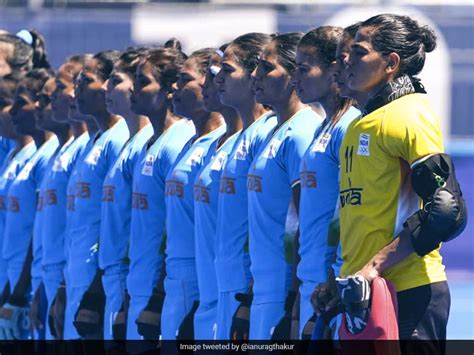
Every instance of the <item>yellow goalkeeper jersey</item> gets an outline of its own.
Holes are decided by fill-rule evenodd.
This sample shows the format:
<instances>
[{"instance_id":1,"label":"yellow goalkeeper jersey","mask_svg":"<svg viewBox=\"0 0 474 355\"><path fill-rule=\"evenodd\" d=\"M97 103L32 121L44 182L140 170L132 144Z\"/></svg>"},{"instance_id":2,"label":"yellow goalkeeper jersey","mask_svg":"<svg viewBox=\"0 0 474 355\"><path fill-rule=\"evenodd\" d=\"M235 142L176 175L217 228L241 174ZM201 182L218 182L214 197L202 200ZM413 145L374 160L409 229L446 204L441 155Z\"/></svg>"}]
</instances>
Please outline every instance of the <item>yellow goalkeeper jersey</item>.
<instances>
[{"instance_id":1,"label":"yellow goalkeeper jersey","mask_svg":"<svg viewBox=\"0 0 474 355\"><path fill-rule=\"evenodd\" d=\"M410 166L424 156L444 151L440 125L424 94L415 93L407 95L395 100L359 119L354 120L348 128L340 150L340 192L339 201L340 207L341 243L343 263L340 276L347 276L358 271L380 250L402 231L405 220L421 207L421 200L411 187L410 176ZM394 283L396 290L400 291L436 282L447 280L439 250L435 250L422 258L414 253L400 263L384 272L382 276Z\"/></svg>"}]
</instances>

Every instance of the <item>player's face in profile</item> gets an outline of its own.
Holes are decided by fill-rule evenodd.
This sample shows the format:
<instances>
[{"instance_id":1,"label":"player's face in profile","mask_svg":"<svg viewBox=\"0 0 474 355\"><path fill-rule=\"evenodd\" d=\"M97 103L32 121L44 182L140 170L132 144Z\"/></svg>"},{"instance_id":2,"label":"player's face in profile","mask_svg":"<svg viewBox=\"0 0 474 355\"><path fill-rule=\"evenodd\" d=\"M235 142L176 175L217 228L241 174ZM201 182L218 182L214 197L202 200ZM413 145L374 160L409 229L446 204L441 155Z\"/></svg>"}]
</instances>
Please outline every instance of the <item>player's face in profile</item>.
<instances>
[{"instance_id":1,"label":"player's face in profile","mask_svg":"<svg viewBox=\"0 0 474 355\"><path fill-rule=\"evenodd\" d=\"M53 120L53 113L51 101L52 101L52 96L56 89L56 78L49 78L38 95L38 99L36 103L37 109L38 107L36 125L38 129L47 130L53 130L58 127L58 123Z\"/></svg>"},{"instance_id":2,"label":"player's face in profile","mask_svg":"<svg viewBox=\"0 0 474 355\"><path fill-rule=\"evenodd\" d=\"M238 61L236 55L236 49L232 46L228 46L225 51L220 72L216 76L215 81L218 87L221 102L226 105L238 109L241 105L249 100L253 99L253 92L252 88L253 82L251 76L247 73L242 65ZM248 97L250 93L252 97Z\"/></svg>"},{"instance_id":3,"label":"player's face in profile","mask_svg":"<svg viewBox=\"0 0 474 355\"><path fill-rule=\"evenodd\" d=\"M257 102L273 107L275 103L282 102L284 98L288 96L288 90L293 89L293 81L291 76L283 66L278 62L276 48L276 44L273 40L266 48L257 67L252 74L255 81L254 85L255 97Z\"/></svg>"},{"instance_id":4,"label":"player's face in profile","mask_svg":"<svg viewBox=\"0 0 474 355\"><path fill-rule=\"evenodd\" d=\"M196 59L190 57L185 63L179 73L177 82L174 86L173 97L173 102L174 112L179 115L185 117L193 117L195 113L202 111L204 109L203 92L203 88L206 76L200 73Z\"/></svg>"},{"instance_id":5,"label":"player's face in profile","mask_svg":"<svg viewBox=\"0 0 474 355\"><path fill-rule=\"evenodd\" d=\"M211 57L210 63L206 74L203 89L203 94L204 106L207 111L211 112L216 111L220 111L223 105L222 104L219 95L218 87L214 80L216 76L221 71L221 67L220 58L218 54L213 54Z\"/></svg>"},{"instance_id":6,"label":"player's face in profile","mask_svg":"<svg viewBox=\"0 0 474 355\"><path fill-rule=\"evenodd\" d=\"M387 64L386 60L382 54L375 50L371 43L370 37L372 29L369 27L362 27L358 31L352 44L348 62L347 73L349 88L353 90L366 93L370 93L378 88L381 82L386 79L385 69Z\"/></svg>"},{"instance_id":7,"label":"player's face in profile","mask_svg":"<svg viewBox=\"0 0 474 355\"><path fill-rule=\"evenodd\" d=\"M134 77L132 94L130 99L132 111L138 114L142 114L153 118L153 113L159 111L165 105L167 90L160 85L154 75L152 65L147 61L143 61L138 65L135 77Z\"/></svg>"},{"instance_id":8,"label":"player's face in profile","mask_svg":"<svg viewBox=\"0 0 474 355\"><path fill-rule=\"evenodd\" d=\"M106 89L106 101L107 109L110 113L124 116L130 112L130 102L131 94L133 87L133 80L128 75L123 72L119 70L120 66L120 62L115 64L115 65L110 77L107 82Z\"/></svg>"},{"instance_id":9,"label":"player's face in profile","mask_svg":"<svg viewBox=\"0 0 474 355\"><path fill-rule=\"evenodd\" d=\"M69 63L64 63L59 69L55 79L56 89L51 98L51 102L53 113L53 119L58 122L67 123L70 115L70 112L69 112L74 100L74 84L72 75L71 71L73 68L73 64Z\"/></svg>"},{"instance_id":10,"label":"player's face in profile","mask_svg":"<svg viewBox=\"0 0 474 355\"><path fill-rule=\"evenodd\" d=\"M75 94L76 101L80 112L83 114L92 115L98 111L103 109L105 105L105 91L103 87L104 81L97 72L98 63L96 59L92 59L87 61L82 71L79 75L76 81Z\"/></svg>"},{"instance_id":11,"label":"player's face in profile","mask_svg":"<svg viewBox=\"0 0 474 355\"><path fill-rule=\"evenodd\" d=\"M330 90L333 83L332 78L335 62L328 65L320 60L317 55L317 51L313 48L305 47L299 47L297 51L296 60L297 66L293 75L295 89L300 99L304 103L309 103L321 101L325 97L330 94Z\"/></svg>"},{"instance_id":12,"label":"player's face in profile","mask_svg":"<svg viewBox=\"0 0 474 355\"><path fill-rule=\"evenodd\" d=\"M36 121L37 109L34 101L32 97L25 87L19 86L16 91L14 104L10 110L10 113L12 117L12 122L15 130L18 134L25 135L30 135L36 133Z\"/></svg>"},{"instance_id":13,"label":"player's face in profile","mask_svg":"<svg viewBox=\"0 0 474 355\"><path fill-rule=\"evenodd\" d=\"M338 43L336 51L336 62L333 73L334 74L333 78L338 87L341 96L351 98L355 92L349 88L348 83L347 72L347 68L351 46L353 42L352 40L343 40Z\"/></svg>"}]
</instances>

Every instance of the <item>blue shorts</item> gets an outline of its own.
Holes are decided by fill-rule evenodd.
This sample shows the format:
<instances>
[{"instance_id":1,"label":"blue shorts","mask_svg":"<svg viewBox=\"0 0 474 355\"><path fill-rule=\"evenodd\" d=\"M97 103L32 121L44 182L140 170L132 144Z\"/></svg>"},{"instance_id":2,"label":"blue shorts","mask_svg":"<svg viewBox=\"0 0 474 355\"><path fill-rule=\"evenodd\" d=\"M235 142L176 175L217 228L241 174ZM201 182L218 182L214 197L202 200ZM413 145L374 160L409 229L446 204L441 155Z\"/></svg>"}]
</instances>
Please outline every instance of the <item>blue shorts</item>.
<instances>
[{"instance_id":1,"label":"blue shorts","mask_svg":"<svg viewBox=\"0 0 474 355\"><path fill-rule=\"evenodd\" d=\"M217 324L217 300L209 303L200 302L199 306L195 314L194 319L194 336L195 340L216 340Z\"/></svg>"},{"instance_id":2,"label":"blue shorts","mask_svg":"<svg viewBox=\"0 0 474 355\"><path fill-rule=\"evenodd\" d=\"M276 326L280 321L284 315L284 309L285 301L281 302L273 302L257 304L253 303L250 312L250 334L249 336L250 340L271 340L271 337Z\"/></svg>"},{"instance_id":3,"label":"blue shorts","mask_svg":"<svg viewBox=\"0 0 474 355\"><path fill-rule=\"evenodd\" d=\"M192 309L193 302L199 299L199 294L196 270L194 260L190 261L181 266L167 266L167 275L164 282L165 292L166 293L161 317L162 340L174 340L181 324L184 318Z\"/></svg>"},{"instance_id":4,"label":"blue shorts","mask_svg":"<svg viewBox=\"0 0 474 355\"><path fill-rule=\"evenodd\" d=\"M52 303L56 295L58 289L60 285L63 280L63 274L65 263L58 263L56 264L44 265L42 275L43 282L48 303L47 314L49 314ZM55 339L52 335L49 326L49 322L46 322L46 340L50 340Z\"/></svg>"},{"instance_id":5,"label":"blue shorts","mask_svg":"<svg viewBox=\"0 0 474 355\"><path fill-rule=\"evenodd\" d=\"M230 340L230 331L232 323L232 318L237 309L240 303L235 298L235 293L243 293L247 291L247 288L235 291L223 292L218 293L217 318L217 329L216 340Z\"/></svg>"},{"instance_id":6,"label":"blue shorts","mask_svg":"<svg viewBox=\"0 0 474 355\"><path fill-rule=\"evenodd\" d=\"M128 269L124 264L123 267L106 268L102 277L102 281L106 297L104 316L104 340L113 340L112 325L123 303L126 289L126 278Z\"/></svg>"}]
</instances>

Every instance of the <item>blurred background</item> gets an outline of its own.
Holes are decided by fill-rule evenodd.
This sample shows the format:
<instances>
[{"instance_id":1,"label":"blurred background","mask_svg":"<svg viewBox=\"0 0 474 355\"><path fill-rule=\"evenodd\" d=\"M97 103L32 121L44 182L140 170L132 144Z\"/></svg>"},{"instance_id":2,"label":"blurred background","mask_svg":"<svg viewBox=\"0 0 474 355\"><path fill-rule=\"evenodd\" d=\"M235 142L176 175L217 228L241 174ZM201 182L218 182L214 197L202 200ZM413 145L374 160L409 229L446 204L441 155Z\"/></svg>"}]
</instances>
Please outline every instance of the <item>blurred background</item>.
<instances>
[{"instance_id":1,"label":"blurred background","mask_svg":"<svg viewBox=\"0 0 474 355\"><path fill-rule=\"evenodd\" d=\"M474 339L474 183L474 57L474 2L470 0L400 0L396 1L370 0L301 1L297 0L255 0L237 1L231 0L159 1L147 0L127 1L41 0L0 0L0 28L15 33L22 29L38 29L45 37L51 63L56 69L68 55L83 53L93 53L106 49L124 49L129 46L161 44L171 37L179 38L186 52L207 46L217 47L241 34L252 31L269 32L305 31L324 24L345 26L379 13L391 12L413 16L422 23L432 25L438 36L438 48L427 56L427 62L421 76L436 111L441 119L447 151L453 155L458 175L469 210L469 224L463 235L454 241L443 246L442 251L450 281L452 296L452 306L448 334L449 339Z\"/></svg>"}]
</instances>

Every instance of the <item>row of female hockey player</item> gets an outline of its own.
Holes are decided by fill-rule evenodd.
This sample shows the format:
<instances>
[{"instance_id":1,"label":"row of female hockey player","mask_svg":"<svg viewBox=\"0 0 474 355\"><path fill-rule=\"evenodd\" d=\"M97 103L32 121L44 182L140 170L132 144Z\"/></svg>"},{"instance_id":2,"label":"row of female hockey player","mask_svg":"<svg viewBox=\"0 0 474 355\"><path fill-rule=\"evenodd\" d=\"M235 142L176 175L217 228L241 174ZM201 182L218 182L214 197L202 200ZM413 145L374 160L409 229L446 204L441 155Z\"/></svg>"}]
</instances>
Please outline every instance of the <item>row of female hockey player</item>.
<instances>
[{"instance_id":1,"label":"row of female hockey player","mask_svg":"<svg viewBox=\"0 0 474 355\"><path fill-rule=\"evenodd\" d=\"M0 35L2 68L0 131L3 151L0 184L0 287L4 289L0 314L0 339L20 339L33 338L42 339L309 339L316 317L339 302L334 277L358 274L370 281L381 274L394 283L398 297L400 337L444 340L449 309L449 289L438 249L422 257L413 253L413 248L387 253L383 248L397 236L404 219L419 208L420 200L405 182L412 164L427 155L443 152L440 128L416 76L424 66L425 54L436 47L435 33L408 17L382 14L348 27L322 26L305 33L245 34L218 48L205 48L186 55L175 38L158 48L136 48L70 56L55 73L48 65L43 37L33 30ZM298 231L288 235L288 215L298 216Z\"/></svg>"}]
</instances>

